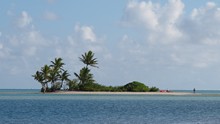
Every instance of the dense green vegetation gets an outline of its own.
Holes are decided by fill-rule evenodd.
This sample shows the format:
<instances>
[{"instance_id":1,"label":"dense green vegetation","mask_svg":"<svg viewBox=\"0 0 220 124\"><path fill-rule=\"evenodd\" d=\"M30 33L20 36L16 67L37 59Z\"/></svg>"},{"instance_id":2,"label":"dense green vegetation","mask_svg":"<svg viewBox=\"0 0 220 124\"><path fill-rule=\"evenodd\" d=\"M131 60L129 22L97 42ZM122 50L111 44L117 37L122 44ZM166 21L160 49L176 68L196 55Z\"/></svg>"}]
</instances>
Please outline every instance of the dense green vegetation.
<instances>
[{"instance_id":1,"label":"dense green vegetation","mask_svg":"<svg viewBox=\"0 0 220 124\"><path fill-rule=\"evenodd\" d=\"M67 78L71 75L67 72L68 71L63 69L64 63L63 63L61 58L55 58L55 60L50 62L53 64L49 65L44 65L39 72L38 70L34 76L33 74L34 79L38 81L42 86L41 91L44 92L48 92L52 91L59 90L66 85L66 83L70 80ZM49 89L49 82L51 86Z\"/></svg>"},{"instance_id":2,"label":"dense green vegetation","mask_svg":"<svg viewBox=\"0 0 220 124\"><path fill-rule=\"evenodd\" d=\"M97 64L98 66L97 58L94 58L94 54L92 51L88 51L80 57L79 58L81 62L85 65L79 72L80 73L74 73L75 78L71 80L69 77L72 76L62 67L66 64L63 63L61 58L57 58L56 57L54 61L51 61L51 65L45 65L38 71L33 75L34 79L36 80L42 85L41 92L55 92L53 91L64 89L62 90L79 91L100 91L121 92L157 92L159 89L155 87L150 88L144 84L136 81L131 82L123 86L106 86L96 83L96 82L92 73L91 72L91 67L93 67L98 68Z\"/></svg>"},{"instance_id":3,"label":"dense green vegetation","mask_svg":"<svg viewBox=\"0 0 220 124\"><path fill-rule=\"evenodd\" d=\"M124 87L126 91L137 92L144 92L149 91L149 89L145 84L135 81L132 82L127 84L124 86Z\"/></svg>"}]
</instances>

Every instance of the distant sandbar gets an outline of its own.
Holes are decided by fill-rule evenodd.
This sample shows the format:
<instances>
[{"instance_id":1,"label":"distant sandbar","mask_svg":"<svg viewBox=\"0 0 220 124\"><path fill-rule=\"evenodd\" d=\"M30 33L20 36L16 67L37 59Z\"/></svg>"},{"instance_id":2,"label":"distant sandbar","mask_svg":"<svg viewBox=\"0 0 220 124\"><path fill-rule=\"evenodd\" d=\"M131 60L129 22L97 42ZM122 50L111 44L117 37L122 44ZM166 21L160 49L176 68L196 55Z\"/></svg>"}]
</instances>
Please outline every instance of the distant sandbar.
<instances>
[{"instance_id":1,"label":"distant sandbar","mask_svg":"<svg viewBox=\"0 0 220 124\"><path fill-rule=\"evenodd\" d=\"M93 95L97 94L101 94L106 95L104 94L115 95L113 94L118 95L124 95L122 94L129 95L199 95L197 94L186 92L94 92L88 91L90 92L84 91L58 91L56 92L52 92L52 94L95 94Z\"/></svg>"}]
</instances>

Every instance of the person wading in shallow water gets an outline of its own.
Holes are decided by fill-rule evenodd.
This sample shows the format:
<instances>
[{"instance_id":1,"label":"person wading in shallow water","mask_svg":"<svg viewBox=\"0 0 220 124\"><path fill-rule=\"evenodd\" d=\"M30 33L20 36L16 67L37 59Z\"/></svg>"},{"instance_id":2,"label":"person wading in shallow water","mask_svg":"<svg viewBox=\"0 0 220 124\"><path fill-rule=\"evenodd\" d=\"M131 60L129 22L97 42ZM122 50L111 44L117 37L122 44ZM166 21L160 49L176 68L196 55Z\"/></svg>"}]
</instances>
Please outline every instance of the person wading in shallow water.
<instances>
[{"instance_id":1,"label":"person wading in shallow water","mask_svg":"<svg viewBox=\"0 0 220 124\"><path fill-rule=\"evenodd\" d=\"M197 92L196 91L195 87L193 90L193 93Z\"/></svg>"}]
</instances>

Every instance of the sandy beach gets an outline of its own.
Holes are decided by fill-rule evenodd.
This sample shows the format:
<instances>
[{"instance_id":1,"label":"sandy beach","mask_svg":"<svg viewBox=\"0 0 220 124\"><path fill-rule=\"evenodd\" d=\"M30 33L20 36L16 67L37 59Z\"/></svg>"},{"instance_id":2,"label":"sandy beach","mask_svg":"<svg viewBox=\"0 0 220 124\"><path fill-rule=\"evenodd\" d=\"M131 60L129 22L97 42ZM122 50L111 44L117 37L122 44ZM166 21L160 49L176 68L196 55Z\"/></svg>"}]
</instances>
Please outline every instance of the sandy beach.
<instances>
[{"instance_id":1,"label":"sandy beach","mask_svg":"<svg viewBox=\"0 0 220 124\"><path fill-rule=\"evenodd\" d=\"M199 95L197 94L186 92L94 92L78 91L56 91L58 92L53 92L50 94L107 94L111 95L116 94L121 95L125 94L126 95Z\"/></svg>"}]
</instances>

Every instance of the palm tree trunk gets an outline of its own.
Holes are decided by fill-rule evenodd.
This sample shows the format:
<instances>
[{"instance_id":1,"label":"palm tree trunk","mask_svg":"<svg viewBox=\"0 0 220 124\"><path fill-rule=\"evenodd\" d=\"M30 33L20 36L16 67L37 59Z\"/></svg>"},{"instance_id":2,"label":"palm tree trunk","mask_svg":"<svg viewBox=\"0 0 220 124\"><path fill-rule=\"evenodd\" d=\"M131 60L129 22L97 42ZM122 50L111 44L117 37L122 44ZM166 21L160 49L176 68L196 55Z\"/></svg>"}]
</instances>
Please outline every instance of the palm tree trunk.
<instances>
[{"instance_id":1,"label":"palm tree trunk","mask_svg":"<svg viewBox=\"0 0 220 124\"><path fill-rule=\"evenodd\" d=\"M46 87L44 83L42 83L43 93L47 92L46 91Z\"/></svg>"}]
</instances>

